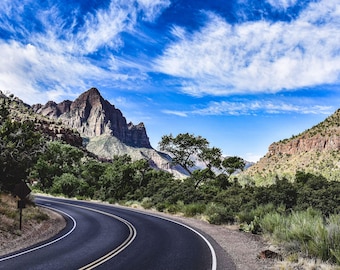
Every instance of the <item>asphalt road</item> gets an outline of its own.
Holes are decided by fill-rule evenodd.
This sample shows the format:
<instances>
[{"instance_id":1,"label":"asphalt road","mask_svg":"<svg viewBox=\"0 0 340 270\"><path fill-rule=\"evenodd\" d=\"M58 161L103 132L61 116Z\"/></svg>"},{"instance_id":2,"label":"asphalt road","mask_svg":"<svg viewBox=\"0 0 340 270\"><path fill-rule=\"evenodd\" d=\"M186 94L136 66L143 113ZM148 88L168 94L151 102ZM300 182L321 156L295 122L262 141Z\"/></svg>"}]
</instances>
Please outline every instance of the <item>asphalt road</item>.
<instances>
[{"instance_id":1,"label":"asphalt road","mask_svg":"<svg viewBox=\"0 0 340 270\"><path fill-rule=\"evenodd\" d=\"M120 207L115 207L111 205L36 196L36 203L43 206L59 211L67 220L67 227L53 238L40 244L7 256L0 257L0 269L88 269L157 270L183 270L213 270L222 268L217 266L216 253L211 243L200 233L195 230L177 222ZM232 262L229 267L224 269L234 269Z\"/></svg>"}]
</instances>

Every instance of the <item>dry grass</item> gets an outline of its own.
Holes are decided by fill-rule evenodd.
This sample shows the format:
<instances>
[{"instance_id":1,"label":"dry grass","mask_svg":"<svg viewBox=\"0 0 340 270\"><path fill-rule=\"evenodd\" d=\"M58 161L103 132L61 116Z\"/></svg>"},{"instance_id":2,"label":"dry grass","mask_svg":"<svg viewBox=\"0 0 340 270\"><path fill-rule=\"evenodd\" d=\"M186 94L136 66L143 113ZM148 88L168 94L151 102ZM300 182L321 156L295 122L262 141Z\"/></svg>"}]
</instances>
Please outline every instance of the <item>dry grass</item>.
<instances>
[{"instance_id":1,"label":"dry grass","mask_svg":"<svg viewBox=\"0 0 340 270\"><path fill-rule=\"evenodd\" d=\"M23 209L22 226L22 230L19 230L19 211L17 208L17 201L14 197L4 194L0 194L0 256L29 246L47 239L58 233L62 229L65 227L65 220L60 215L48 210L36 207L31 203L28 203L25 209Z\"/></svg>"}]
</instances>

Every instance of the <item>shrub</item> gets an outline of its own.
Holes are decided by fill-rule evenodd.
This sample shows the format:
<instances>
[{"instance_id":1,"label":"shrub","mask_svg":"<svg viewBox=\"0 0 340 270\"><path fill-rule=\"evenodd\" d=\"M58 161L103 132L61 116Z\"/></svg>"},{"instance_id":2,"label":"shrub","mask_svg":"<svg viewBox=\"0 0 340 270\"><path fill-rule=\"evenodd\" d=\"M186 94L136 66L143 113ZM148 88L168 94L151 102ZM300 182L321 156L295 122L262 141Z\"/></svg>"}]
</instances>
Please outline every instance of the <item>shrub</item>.
<instances>
[{"instance_id":1,"label":"shrub","mask_svg":"<svg viewBox=\"0 0 340 270\"><path fill-rule=\"evenodd\" d=\"M193 203L184 206L184 215L188 217L192 217L198 214L203 214L206 208L205 204L199 203Z\"/></svg>"},{"instance_id":2,"label":"shrub","mask_svg":"<svg viewBox=\"0 0 340 270\"><path fill-rule=\"evenodd\" d=\"M292 252L298 252L307 257L314 257L326 261L334 262L340 265L340 215L332 215L328 218L325 221L320 211L310 208L305 211L293 212L288 216L277 213L270 213L266 215L261 219L260 224L261 228L264 233L269 234L275 241L283 243L287 251Z\"/></svg>"},{"instance_id":3,"label":"shrub","mask_svg":"<svg viewBox=\"0 0 340 270\"><path fill-rule=\"evenodd\" d=\"M146 197L142 199L141 206L145 209L149 209L153 207L153 203L151 198L147 197Z\"/></svg>"},{"instance_id":4,"label":"shrub","mask_svg":"<svg viewBox=\"0 0 340 270\"><path fill-rule=\"evenodd\" d=\"M64 173L59 177L55 177L54 180L53 185L51 188L51 192L54 193L68 195L66 196L72 197L80 195L84 195L84 191L87 187L87 183L83 180L78 178L72 174L68 173Z\"/></svg>"},{"instance_id":5,"label":"shrub","mask_svg":"<svg viewBox=\"0 0 340 270\"><path fill-rule=\"evenodd\" d=\"M204 212L207 217L209 223L213 224L217 224L217 225L225 223L233 223L235 220L233 211L227 206L224 206L220 204L210 203L206 208L205 212Z\"/></svg>"},{"instance_id":6,"label":"shrub","mask_svg":"<svg viewBox=\"0 0 340 270\"><path fill-rule=\"evenodd\" d=\"M276 212L272 212L267 214L260 220L260 225L261 229L264 234L268 234L274 236L274 238L282 239L283 238L279 236L281 231L282 232L285 230L286 226L286 221L285 217L281 214Z\"/></svg>"},{"instance_id":7,"label":"shrub","mask_svg":"<svg viewBox=\"0 0 340 270\"><path fill-rule=\"evenodd\" d=\"M331 215L326 221L326 227L328 235L328 240L331 258L332 260L333 261L339 265L340 265L340 215Z\"/></svg>"}]
</instances>

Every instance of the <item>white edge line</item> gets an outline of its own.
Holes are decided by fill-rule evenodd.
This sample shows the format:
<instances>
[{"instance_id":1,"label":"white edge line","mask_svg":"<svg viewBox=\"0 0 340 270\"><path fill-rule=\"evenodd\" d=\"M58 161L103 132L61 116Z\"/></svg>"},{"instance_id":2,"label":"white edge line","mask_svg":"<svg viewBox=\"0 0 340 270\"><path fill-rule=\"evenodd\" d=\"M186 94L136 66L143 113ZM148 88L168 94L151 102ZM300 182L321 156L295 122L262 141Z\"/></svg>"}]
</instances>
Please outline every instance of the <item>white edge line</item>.
<instances>
[{"instance_id":1,"label":"white edge line","mask_svg":"<svg viewBox=\"0 0 340 270\"><path fill-rule=\"evenodd\" d=\"M63 199L63 201L57 201L49 200L47 197L46 199L42 198L41 200L56 202L60 204L69 205L73 207L79 208L105 215L115 219L119 221L127 226L130 232L130 234L128 238L121 244L116 248L110 252L101 257L94 261L80 268L79 270L92 269L104 263L114 257L118 254L124 250L133 242L137 235L137 232L134 226L128 221L122 218L111 213L106 212L96 209L90 207L84 206L77 204L73 204L65 202L66 201L75 201L77 200L67 199ZM89 203L96 204L96 203L91 202ZM90 201L83 201L85 202L89 202Z\"/></svg>"},{"instance_id":2,"label":"white edge line","mask_svg":"<svg viewBox=\"0 0 340 270\"><path fill-rule=\"evenodd\" d=\"M1 259L0 258L0 262L14 258L28 253L32 252L50 245L55 243L61 240L71 234L75 229L77 225L76 220L70 215L63 211L50 207L43 205L39 205L42 207L44 207L50 209L50 210L59 212L67 216L73 221L73 225L72 229L62 236L54 240L44 244L28 250L5 257Z\"/></svg>"},{"instance_id":3,"label":"white edge line","mask_svg":"<svg viewBox=\"0 0 340 270\"><path fill-rule=\"evenodd\" d=\"M112 207L116 207L132 211L142 214L154 217L161 219L177 224L186 228L192 231L202 238L205 241L209 248L211 252L212 260L212 265L211 269L214 270L218 269L217 268L217 260L216 253L213 247L206 237L196 230L188 225L185 224L171 219L169 218L163 217L155 214L147 213L144 212L136 209L132 209L125 207L115 205L115 206Z\"/></svg>"},{"instance_id":4,"label":"white edge line","mask_svg":"<svg viewBox=\"0 0 340 270\"><path fill-rule=\"evenodd\" d=\"M199 236L205 241L209 248L211 252L212 260L212 265L211 269L214 270L218 269L217 268L217 260L216 253L213 247L206 237L204 236L199 232L193 228L187 225L177 221L163 217L151 214L151 215L152 216L169 221L182 226L188 229L189 229L195 233ZM150 214L148 214L146 215L150 215Z\"/></svg>"}]
</instances>

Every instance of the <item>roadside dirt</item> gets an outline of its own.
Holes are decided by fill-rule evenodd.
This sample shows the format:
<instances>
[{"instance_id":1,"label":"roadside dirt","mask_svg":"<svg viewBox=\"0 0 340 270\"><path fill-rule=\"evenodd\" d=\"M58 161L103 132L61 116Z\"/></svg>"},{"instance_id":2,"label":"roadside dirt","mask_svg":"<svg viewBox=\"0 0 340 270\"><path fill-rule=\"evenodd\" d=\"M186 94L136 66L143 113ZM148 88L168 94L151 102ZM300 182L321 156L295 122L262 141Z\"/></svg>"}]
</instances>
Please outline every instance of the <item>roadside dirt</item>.
<instances>
[{"instance_id":1,"label":"roadside dirt","mask_svg":"<svg viewBox=\"0 0 340 270\"><path fill-rule=\"evenodd\" d=\"M50 210L43 208L40 209L49 216L49 219L44 221L39 222L35 221L26 221L23 219L21 231L18 229L11 233L9 232L1 232L0 237L0 256L25 248L48 239L52 237L62 230L66 225L65 219L59 214Z\"/></svg>"}]
</instances>

